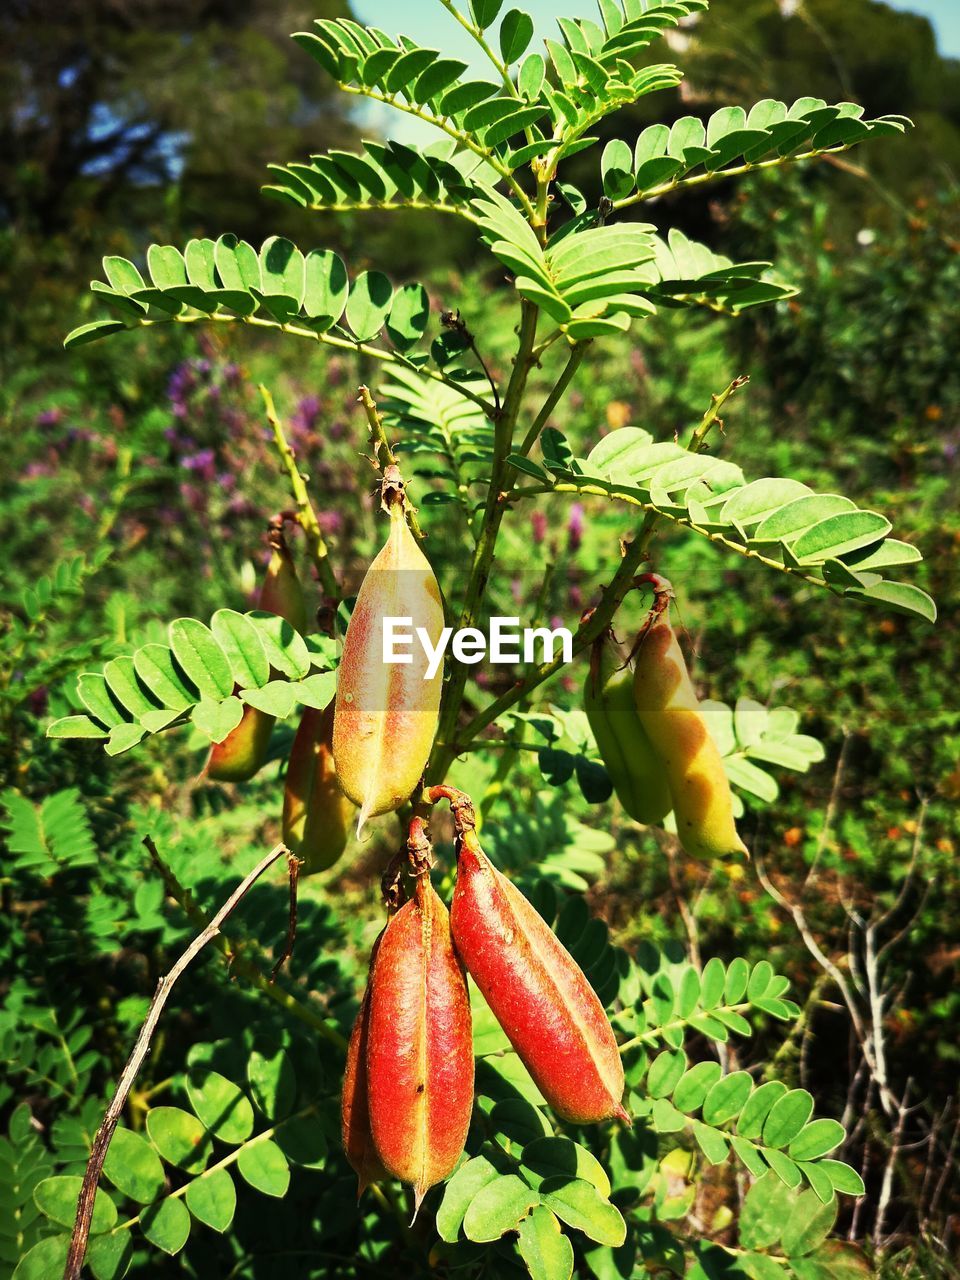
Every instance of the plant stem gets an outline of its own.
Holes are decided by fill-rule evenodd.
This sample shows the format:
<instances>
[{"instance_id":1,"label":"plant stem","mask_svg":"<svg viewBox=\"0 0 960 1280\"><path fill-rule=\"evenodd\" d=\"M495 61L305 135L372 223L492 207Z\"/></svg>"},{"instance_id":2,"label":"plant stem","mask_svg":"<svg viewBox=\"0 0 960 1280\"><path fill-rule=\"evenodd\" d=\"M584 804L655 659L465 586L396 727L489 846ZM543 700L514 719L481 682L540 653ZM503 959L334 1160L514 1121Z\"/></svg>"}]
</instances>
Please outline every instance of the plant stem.
<instances>
[{"instance_id":1,"label":"plant stem","mask_svg":"<svg viewBox=\"0 0 960 1280\"><path fill-rule=\"evenodd\" d=\"M496 422L492 471L481 525L458 625L460 629L475 626L492 565L500 526L508 505L503 490L511 471L507 459L512 447L513 435L533 361L532 353L535 344L539 309L525 299L522 305L517 353L500 416ZM454 666L442 703L436 743L425 775L430 779L441 780L446 774L454 757L444 744L453 737L462 702L468 671L468 665L461 663Z\"/></svg>"},{"instance_id":2,"label":"plant stem","mask_svg":"<svg viewBox=\"0 0 960 1280\"><path fill-rule=\"evenodd\" d=\"M382 417L368 387L362 384L358 389L358 400L365 410L369 426L377 465L382 472L389 465L397 466L397 458L388 441ZM418 542L423 543L425 536L414 509L410 503L405 503L404 510L411 531Z\"/></svg>"},{"instance_id":3,"label":"plant stem","mask_svg":"<svg viewBox=\"0 0 960 1280\"><path fill-rule=\"evenodd\" d=\"M299 522L305 533L320 582L325 592L334 599L340 599L340 591L329 558L328 549L322 534L317 514L309 495L306 479L299 469L294 452L287 439L270 391L264 384L260 384L259 389L264 405L266 417L273 431L275 445L286 470L299 515Z\"/></svg>"},{"instance_id":4,"label":"plant stem","mask_svg":"<svg viewBox=\"0 0 960 1280\"><path fill-rule=\"evenodd\" d=\"M519 453L526 457L539 437L555 408L565 393L576 374L585 356L590 345L589 341L573 344L566 364L557 382L542 405L541 409L520 446Z\"/></svg>"}]
</instances>

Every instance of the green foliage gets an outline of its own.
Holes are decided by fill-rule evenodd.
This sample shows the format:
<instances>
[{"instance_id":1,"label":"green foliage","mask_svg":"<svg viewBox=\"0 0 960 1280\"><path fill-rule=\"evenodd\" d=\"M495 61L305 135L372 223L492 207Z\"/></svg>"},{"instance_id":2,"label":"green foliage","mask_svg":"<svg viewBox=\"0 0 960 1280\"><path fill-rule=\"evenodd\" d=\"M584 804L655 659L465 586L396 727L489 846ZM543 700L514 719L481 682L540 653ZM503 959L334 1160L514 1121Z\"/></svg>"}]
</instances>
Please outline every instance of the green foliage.
<instances>
[{"instance_id":1,"label":"green foliage","mask_svg":"<svg viewBox=\"0 0 960 1280\"><path fill-rule=\"evenodd\" d=\"M210 627L193 618L179 618L168 624L169 644L148 643L131 654L112 659L101 673L85 672L77 678L76 695L88 713L56 719L48 728L49 737L102 739L110 756L132 749L150 735L191 721L211 742L222 742L241 720L245 704L277 717L289 716L297 704L323 709L332 699L336 681L330 670L334 644L324 635L304 640L287 621L265 611L242 614L223 608L212 617ZM314 665L321 671L309 674Z\"/></svg>"},{"instance_id":2,"label":"green foliage","mask_svg":"<svg viewBox=\"0 0 960 1280\"><path fill-rule=\"evenodd\" d=\"M842 594L874 601L894 610L918 614L933 623L937 609L928 594L912 584L886 580L881 570L919 561L920 551L909 543L887 537L892 523L880 513L861 510L842 494L818 495L806 484L790 478L768 478L747 482L738 466L706 453L694 453L676 443L658 442L644 429L625 427L605 437L582 463L572 460L566 442L557 434L544 437L544 457L558 491L604 494L654 512L742 555Z\"/></svg>"}]
</instances>

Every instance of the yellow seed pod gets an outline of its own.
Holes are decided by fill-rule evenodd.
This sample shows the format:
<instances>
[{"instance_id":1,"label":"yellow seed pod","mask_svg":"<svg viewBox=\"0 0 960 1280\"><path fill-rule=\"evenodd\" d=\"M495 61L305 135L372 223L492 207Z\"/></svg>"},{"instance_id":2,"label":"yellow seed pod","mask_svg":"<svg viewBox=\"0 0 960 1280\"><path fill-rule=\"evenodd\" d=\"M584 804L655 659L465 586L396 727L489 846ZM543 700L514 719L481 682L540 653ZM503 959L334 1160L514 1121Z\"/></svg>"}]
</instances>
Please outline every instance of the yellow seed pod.
<instances>
[{"instance_id":1,"label":"yellow seed pod","mask_svg":"<svg viewBox=\"0 0 960 1280\"><path fill-rule=\"evenodd\" d=\"M694 857L709 858L748 853L734 823L731 790L719 751L708 730L679 645L665 609L642 633L635 652L634 693L636 710L651 742L664 764L671 790L678 836L684 849Z\"/></svg>"},{"instance_id":2,"label":"yellow seed pod","mask_svg":"<svg viewBox=\"0 0 960 1280\"><path fill-rule=\"evenodd\" d=\"M637 714L633 691L634 677L633 668L610 632L595 641L583 694L584 708L602 760L624 810L634 820L645 825L660 824L673 807L666 771Z\"/></svg>"},{"instance_id":3,"label":"yellow seed pod","mask_svg":"<svg viewBox=\"0 0 960 1280\"><path fill-rule=\"evenodd\" d=\"M428 664L423 645L417 639L417 628L422 629L434 650L441 641L443 610L437 579L406 524L401 498L389 505L390 529L388 540L364 576L346 634L339 669L333 737L333 756L340 784L346 795L360 807L358 834L368 818L396 810L410 796L422 776L436 733L442 684L442 668L426 679ZM413 634L413 644L401 651L408 662L390 663L383 661L386 618L403 618L405 633Z\"/></svg>"}]
</instances>

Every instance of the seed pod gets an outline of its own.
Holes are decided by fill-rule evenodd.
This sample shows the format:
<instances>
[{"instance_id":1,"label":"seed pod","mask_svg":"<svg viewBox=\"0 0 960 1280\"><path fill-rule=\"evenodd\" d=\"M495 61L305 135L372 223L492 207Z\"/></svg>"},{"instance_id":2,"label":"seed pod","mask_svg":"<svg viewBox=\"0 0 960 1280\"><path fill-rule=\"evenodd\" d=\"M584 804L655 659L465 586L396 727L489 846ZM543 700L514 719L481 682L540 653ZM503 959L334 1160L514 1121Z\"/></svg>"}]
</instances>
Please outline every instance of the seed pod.
<instances>
[{"instance_id":1,"label":"seed pod","mask_svg":"<svg viewBox=\"0 0 960 1280\"><path fill-rule=\"evenodd\" d=\"M593 645L590 668L584 686L584 708L601 756L618 798L627 814L637 822L648 825L661 823L673 806L665 769L639 719L634 701L632 665L609 632Z\"/></svg>"},{"instance_id":2,"label":"seed pod","mask_svg":"<svg viewBox=\"0 0 960 1280\"><path fill-rule=\"evenodd\" d=\"M217 781L243 782L253 778L265 761L275 717L246 704L240 722L222 742L213 744L205 769L206 776ZM307 624L306 603L295 565L281 528L271 527L270 540L272 552L258 598L258 609L283 617L299 632L304 633Z\"/></svg>"},{"instance_id":3,"label":"seed pod","mask_svg":"<svg viewBox=\"0 0 960 1280\"><path fill-rule=\"evenodd\" d=\"M473 831L467 830L458 838L456 883L451 910L451 928L456 950L542 1094L559 1117L581 1124L601 1122L615 1117L631 1123L622 1103L625 1077L617 1044L601 1003L576 962L528 900L490 862L481 849Z\"/></svg>"},{"instance_id":4,"label":"seed pod","mask_svg":"<svg viewBox=\"0 0 960 1280\"><path fill-rule=\"evenodd\" d=\"M395 810L410 796L420 779L436 734L443 671L426 680L427 660L415 637L408 663L384 663L384 620L389 617L406 619L414 630L422 628L436 647L443 628L443 611L437 579L407 526L400 497L389 505L390 529L388 540L364 576L347 631L339 666L333 744L337 774L345 794L359 806L358 834L368 818Z\"/></svg>"},{"instance_id":5,"label":"seed pod","mask_svg":"<svg viewBox=\"0 0 960 1280\"><path fill-rule=\"evenodd\" d=\"M354 1024L348 1046L341 1105L342 1140L347 1159L358 1175L358 1200L367 1186L388 1176L379 1159L371 1136L367 1091L366 1064L369 1029L370 989L368 982L357 1019ZM382 936L382 932L372 949L370 966L372 972Z\"/></svg>"},{"instance_id":6,"label":"seed pod","mask_svg":"<svg viewBox=\"0 0 960 1280\"><path fill-rule=\"evenodd\" d=\"M382 1166L392 1175L413 1186L417 1210L427 1190L452 1172L463 1150L472 1114L474 1069L470 1007L465 975L451 943L448 913L426 875L418 877L415 894L390 920L381 938L370 982L370 1003L366 1050L367 1088L371 1133Z\"/></svg>"},{"instance_id":7,"label":"seed pod","mask_svg":"<svg viewBox=\"0 0 960 1280\"><path fill-rule=\"evenodd\" d=\"M283 841L304 863L300 874L310 874L330 868L345 850L355 810L339 786L333 761L332 746L334 707L332 702L323 712L309 707L304 710L288 761L283 806Z\"/></svg>"},{"instance_id":8,"label":"seed pod","mask_svg":"<svg viewBox=\"0 0 960 1280\"><path fill-rule=\"evenodd\" d=\"M638 715L667 772L679 840L686 851L694 857L709 858L748 853L735 828L730 785L718 749L709 732L666 608L656 614L639 639L635 654L634 693Z\"/></svg>"}]
</instances>

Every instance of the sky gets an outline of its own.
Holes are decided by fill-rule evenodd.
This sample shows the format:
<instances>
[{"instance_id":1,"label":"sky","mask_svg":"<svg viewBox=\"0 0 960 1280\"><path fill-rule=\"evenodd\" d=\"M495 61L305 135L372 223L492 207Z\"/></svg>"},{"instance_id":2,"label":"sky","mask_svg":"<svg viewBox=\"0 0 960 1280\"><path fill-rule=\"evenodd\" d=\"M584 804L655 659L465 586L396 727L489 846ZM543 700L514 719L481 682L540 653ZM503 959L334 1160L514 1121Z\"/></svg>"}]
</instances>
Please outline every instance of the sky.
<instances>
[{"instance_id":1,"label":"sky","mask_svg":"<svg viewBox=\"0 0 960 1280\"><path fill-rule=\"evenodd\" d=\"M473 59L476 50L467 36L435 0L354 0L354 10L360 19L392 34L400 27L412 38L428 47L442 46L445 52ZM887 0L893 7L922 14L930 19L937 33L941 53L960 57L960 0ZM575 14L594 16L595 4L587 0L505 0L503 12L515 5L530 13L539 27L548 28L551 17Z\"/></svg>"},{"instance_id":2,"label":"sky","mask_svg":"<svg viewBox=\"0 0 960 1280\"><path fill-rule=\"evenodd\" d=\"M382 29L392 35L400 31L425 47L438 48L469 63L475 72L487 78L491 70L470 37L441 6L438 0L372 0L353 0L353 10L359 20ZM960 57L960 0L886 0L892 7L921 14L929 18L936 32L940 50L944 55ZM438 136L434 128L408 117L400 117L388 107L364 102L356 117L361 125L412 144L434 142ZM552 21L556 16L585 15L596 16L595 0L504 0L501 14L515 6L523 9L533 17L539 32L554 36L558 34ZM731 3L735 0L714 0L714 4ZM459 7L466 9L468 0L459 0Z\"/></svg>"}]
</instances>

